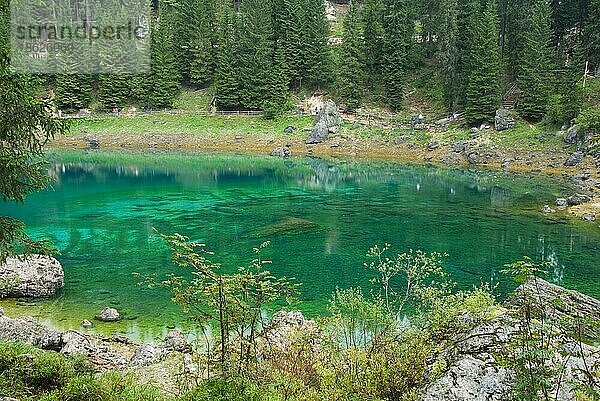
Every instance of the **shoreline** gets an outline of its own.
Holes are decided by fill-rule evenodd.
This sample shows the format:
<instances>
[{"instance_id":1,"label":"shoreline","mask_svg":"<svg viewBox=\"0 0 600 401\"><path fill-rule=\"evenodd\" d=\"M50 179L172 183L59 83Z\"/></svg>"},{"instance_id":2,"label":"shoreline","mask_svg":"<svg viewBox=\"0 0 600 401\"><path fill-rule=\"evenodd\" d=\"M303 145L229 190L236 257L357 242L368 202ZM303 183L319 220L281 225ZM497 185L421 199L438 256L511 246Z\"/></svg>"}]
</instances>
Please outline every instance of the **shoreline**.
<instances>
[{"instance_id":1,"label":"shoreline","mask_svg":"<svg viewBox=\"0 0 600 401\"><path fill-rule=\"evenodd\" d=\"M565 162L575 150L574 146L566 146L561 138L553 134L547 139L552 144L544 144L536 139L541 145L529 143L527 147L505 145L506 134L489 129L480 131L477 136L462 140L464 133L454 135L453 131L418 131L405 135L397 135L401 132L389 131L384 135L379 132L372 137L366 137L353 133L354 128L345 124L342 130L322 143L306 145L305 140L310 127L298 127L294 134L286 134L278 130L277 123L256 128L253 118L243 117L238 119L244 126L224 129L222 133L209 132L182 132L164 125L152 131L142 129L138 132L110 131L110 124L102 129L92 129L98 120L86 120L68 134L56 138L47 145L47 149L90 149L89 142L91 138L99 144L99 148L116 151L130 150L181 151L188 153L246 154L268 156L277 147L289 147L292 156L328 158L347 160L391 162L418 165L430 165L454 168L469 168L496 171L539 174L554 178L560 177L569 181L573 192L563 194L565 198L580 192L591 197L589 202L567 208L568 213L578 218L600 219L600 170L591 157L585 157L576 166L564 166ZM216 118L218 122L227 123L231 118ZM243 132L249 126L257 132ZM550 209L557 210L557 205L549 204ZM306 123L306 119L298 119L298 122ZM540 211L546 205L539 205Z\"/></svg>"}]
</instances>

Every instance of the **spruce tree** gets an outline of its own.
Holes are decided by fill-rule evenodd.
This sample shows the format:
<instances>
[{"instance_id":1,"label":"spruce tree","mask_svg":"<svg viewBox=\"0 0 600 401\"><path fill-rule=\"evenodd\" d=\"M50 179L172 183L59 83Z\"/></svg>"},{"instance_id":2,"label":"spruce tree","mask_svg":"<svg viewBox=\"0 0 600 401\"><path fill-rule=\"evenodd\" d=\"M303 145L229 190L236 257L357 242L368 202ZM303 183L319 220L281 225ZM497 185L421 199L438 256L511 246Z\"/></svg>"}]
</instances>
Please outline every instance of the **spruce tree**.
<instances>
[{"instance_id":1,"label":"spruce tree","mask_svg":"<svg viewBox=\"0 0 600 401\"><path fill-rule=\"evenodd\" d=\"M527 17L527 35L525 40L522 58L522 64L519 70L518 83L522 93L518 106L518 112L523 118L531 120L539 120L545 115L549 96L552 86L552 69L554 62L551 48L550 9L545 0L536 0L529 10Z\"/></svg>"},{"instance_id":2,"label":"spruce tree","mask_svg":"<svg viewBox=\"0 0 600 401\"><path fill-rule=\"evenodd\" d=\"M218 43L217 62L215 74L215 84L214 89L217 105L220 109L229 110L236 109L240 107L239 90L239 81L237 59L237 51L236 30L237 27L236 16L230 6L224 6L219 24Z\"/></svg>"},{"instance_id":3,"label":"spruce tree","mask_svg":"<svg viewBox=\"0 0 600 401\"><path fill-rule=\"evenodd\" d=\"M600 0L589 0L588 10L588 14L583 26L585 53L585 59L589 64L589 69L592 71L600 71Z\"/></svg>"},{"instance_id":4,"label":"spruce tree","mask_svg":"<svg viewBox=\"0 0 600 401\"><path fill-rule=\"evenodd\" d=\"M151 86L147 101L152 109L171 108L178 91L180 77L173 47L173 35L171 23L172 21L172 11L165 5L160 12L160 18L156 18L153 22L151 44L151 72L150 76Z\"/></svg>"},{"instance_id":5,"label":"spruce tree","mask_svg":"<svg viewBox=\"0 0 600 401\"><path fill-rule=\"evenodd\" d=\"M498 34L499 30L496 6L494 1L488 1L482 16L475 24L474 39L470 53L470 67L466 89L466 103L465 108L466 118L469 123L477 123L485 121L491 121L499 104L501 96L500 89L500 79L501 75L500 64L500 51L498 43Z\"/></svg>"},{"instance_id":6,"label":"spruce tree","mask_svg":"<svg viewBox=\"0 0 600 401\"><path fill-rule=\"evenodd\" d=\"M383 5L382 0L366 0L364 4L363 14L364 36L364 59L367 85L372 89L383 82L383 78L382 73L384 65L383 56L384 35L383 20Z\"/></svg>"},{"instance_id":7,"label":"spruce tree","mask_svg":"<svg viewBox=\"0 0 600 401\"><path fill-rule=\"evenodd\" d=\"M299 87L305 66L303 58L303 28L301 24L303 12L302 7L302 3L297 0L282 0L273 2L273 7L275 36L278 41L278 48L283 57L283 68L284 74L288 77L291 87Z\"/></svg>"},{"instance_id":8,"label":"spruce tree","mask_svg":"<svg viewBox=\"0 0 600 401\"><path fill-rule=\"evenodd\" d=\"M326 18L325 11L325 3L321 0L300 0L304 8L301 22L303 29L302 39L303 37L302 56L304 66L303 79L310 87L317 88L327 87L332 81L333 73L332 67L333 63L330 47L328 43L329 37L329 24Z\"/></svg>"},{"instance_id":9,"label":"spruce tree","mask_svg":"<svg viewBox=\"0 0 600 401\"><path fill-rule=\"evenodd\" d=\"M389 0L386 5L384 23L384 59L386 94L388 103L392 109L398 110L402 107L406 65L408 56L407 51L413 33L412 24L408 17L408 6L406 0Z\"/></svg>"},{"instance_id":10,"label":"spruce tree","mask_svg":"<svg viewBox=\"0 0 600 401\"><path fill-rule=\"evenodd\" d=\"M362 58L364 52L363 50L362 33L360 28L359 7L354 1L351 1L348 13L343 24L343 40L340 51L340 64L338 68L340 72L340 94L344 103L351 109L356 109L360 104L363 96L364 74L364 66Z\"/></svg>"},{"instance_id":11,"label":"spruce tree","mask_svg":"<svg viewBox=\"0 0 600 401\"><path fill-rule=\"evenodd\" d=\"M454 102L457 108L464 108L466 105L466 99L467 85L470 71L472 66L471 59L472 49L478 39L478 22L482 17L482 7L479 0L460 0L458 4L457 22L458 30L458 35L456 41L456 45L459 50L456 54L456 73L452 75L455 80L453 86L454 92L457 96Z\"/></svg>"},{"instance_id":12,"label":"spruce tree","mask_svg":"<svg viewBox=\"0 0 600 401\"><path fill-rule=\"evenodd\" d=\"M583 100L583 96L581 84L585 66L580 38L578 37L572 47L571 53L559 80L558 92L561 100L561 112L563 120L562 123L570 124L573 120L579 114Z\"/></svg>"},{"instance_id":13,"label":"spruce tree","mask_svg":"<svg viewBox=\"0 0 600 401\"><path fill-rule=\"evenodd\" d=\"M439 16L441 20L438 38L439 44L439 56L441 70L443 81L443 90L445 103L449 110L455 111L461 95L457 83L459 80L459 51L457 42L459 37L458 16L458 0L442 0L440 6L441 12Z\"/></svg>"}]
</instances>

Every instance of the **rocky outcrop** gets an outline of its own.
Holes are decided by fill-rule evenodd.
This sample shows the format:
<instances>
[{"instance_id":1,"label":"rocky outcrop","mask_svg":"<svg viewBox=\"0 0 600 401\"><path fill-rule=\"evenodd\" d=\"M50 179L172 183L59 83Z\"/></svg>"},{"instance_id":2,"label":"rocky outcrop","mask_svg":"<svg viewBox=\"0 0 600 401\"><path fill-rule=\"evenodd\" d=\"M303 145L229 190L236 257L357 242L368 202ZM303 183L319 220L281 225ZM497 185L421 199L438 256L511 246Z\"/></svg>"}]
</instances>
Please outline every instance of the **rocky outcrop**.
<instances>
[{"instance_id":1,"label":"rocky outcrop","mask_svg":"<svg viewBox=\"0 0 600 401\"><path fill-rule=\"evenodd\" d=\"M499 108L496 112L494 124L495 130L498 131L506 130L514 128L515 124L515 119L510 115L509 110L503 108Z\"/></svg>"},{"instance_id":2,"label":"rocky outcrop","mask_svg":"<svg viewBox=\"0 0 600 401\"><path fill-rule=\"evenodd\" d=\"M283 311L279 311L273 315L269 324L264 329L261 334L264 339L267 346L271 348L275 348L280 350L284 350L296 339L299 334L305 335L309 334L314 341L319 338L318 327L315 321L306 319L300 311L293 311L289 312Z\"/></svg>"},{"instance_id":3,"label":"rocky outcrop","mask_svg":"<svg viewBox=\"0 0 600 401\"><path fill-rule=\"evenodd\" d=\"M306 141L307 144L314 144L323 142L329 138L329 134L338 132L342 124L342 117L338 111L336 105L332 100L328 100L317 116L315 126Z\"/></svg>"},{"instance_id":4,"label":"rocky outcrop","mask_svg":"<svg viewBox=\"0 0 600 401\"><path fill-rule=\"evenodd\" d=\"M575 401L575 390L578 384L586 383L589 379L586 373L600 366L600 347L587 345L569 336L581 329L578 322L589 322L600 321L600 301L580 293L557 286L539 278L535 278L521 285L507 301L504 307L494 313L498 316L490 320L472 324L471 327L456 333L451 346L442 352L448 367L441 376L425 387L421 397L421 401L457 401L461 400L496 401L507 401L514 398L513 390L516 373L506 362L518 336L520 323L509 310L521 306L526 299L536 311L541 311L546 318L547 332L553 334L545 339L551 342L546 344L551 353L547 361L559 371L550 381L551 393L557 395L556 401ZM584 327L583 334L591 338L600 338L600 330L593 323ZM477 319L468 318L463 320L476 322Z\"/></svg>"},{"instance_id":5,"label":"rocky outcrop","mask_svg":"<svg viewBox=\"0 0 600 401\"><path fill-rule=\"evenodd\" d=\"M54 258L46 256L37 255L24 258L8 258L4 265L0 266L0 283L3 289L0 294L9 297L27 297L38 298L51 297L60 289L64 286L64 272L60 263Z\"/></svg>"},{"instance_id":6,"label":"rocky outcrop","mask_svg":"<svg viewBox=\"0 0 600 401\"><path fill-rule=\"evenodd\" d=\"M575 144L577 143L580 129L579 125L574 125L568 129L563 139L566 145L567 144Z\"/></svg>"}]
</instances>

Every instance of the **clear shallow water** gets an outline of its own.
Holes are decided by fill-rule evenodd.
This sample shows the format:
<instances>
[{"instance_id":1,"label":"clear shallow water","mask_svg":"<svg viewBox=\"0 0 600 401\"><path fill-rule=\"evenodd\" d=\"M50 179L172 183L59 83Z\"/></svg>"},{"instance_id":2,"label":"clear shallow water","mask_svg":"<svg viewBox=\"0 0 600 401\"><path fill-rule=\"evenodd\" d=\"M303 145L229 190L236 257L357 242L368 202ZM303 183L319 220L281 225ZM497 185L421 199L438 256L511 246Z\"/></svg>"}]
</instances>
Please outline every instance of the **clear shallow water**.
<instances>
[{"instance_id":1,"label":"clear shallow water","mask_svg":"<svg viewBox=\"0 0 600 401\"><path fill-rule=\"evenodd\" d=\"M445 265L462 289L487 281L499 282L500 295L513 287L509 280L495 273L504 264L526 256L553 261L552 281L600 297L600 230L590 225L555 217L548 219L537 210L566 190L562 184L538 178L486 172L460 171L382 163L335 162L316 159L296 159L289 161L247 156L203 156L66 152L52 157L53 188L31 196L24 205L0 205L0 212L25 221L32 236L51 239L58 248L66 276L65 288L56 298L27 307L9 300L0 303L11 312L33 315L62 328L77 328L82 319L90 319L105 306L113 306L125 313L127 320L116 324L96 324L96 330L107 333L121 332L144 340L162 334L168 325L186 325L178 307L171 304L168 293L139 287L133 273L173 273L168 249L152 230L168 233L178 232L205 243L219 261L232 270L253 258L251 248L268 239L273 243L264 255L273 261L272 270L277 274L295 277L303 284L300 308L310 315L324 314L329 294L337 287L369 286L369 272L362 267L367 249L374 244L391 243L398 252L411 248L449 253Z\"/></svg>"}]
</instances>

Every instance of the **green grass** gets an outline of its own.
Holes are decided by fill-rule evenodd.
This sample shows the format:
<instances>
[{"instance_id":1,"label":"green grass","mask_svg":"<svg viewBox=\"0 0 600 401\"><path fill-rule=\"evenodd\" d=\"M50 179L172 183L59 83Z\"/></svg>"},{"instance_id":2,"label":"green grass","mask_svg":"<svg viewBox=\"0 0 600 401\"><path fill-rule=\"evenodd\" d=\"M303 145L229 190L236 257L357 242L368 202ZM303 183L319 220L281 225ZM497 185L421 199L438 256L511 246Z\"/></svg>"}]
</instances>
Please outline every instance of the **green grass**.
<instances>
[{"instance_id":1,"label":"green grass","mask_svg":"<svg viewBox=\"0 0 600 401\"><path fill-rule=\"evenodd\" d=\"M213 116L203 116L192 114L181 114L158 113L150 115L141 115L129 117L123 116L117 118L111 117L101 117L90 119L72 121L70 135L91 134L105 134L116 135L143 134L147 133L180 135L217 134L228 135L235 134L274 135L285 136L284 130L287 126L291 125L297 128L297 133L301 132L303 128L311 127L313 123L313 117L299 117L293 116L281 117L274 120L266 120L261 117Z\"/></svg>"}]
</instances>

